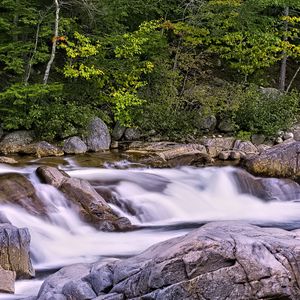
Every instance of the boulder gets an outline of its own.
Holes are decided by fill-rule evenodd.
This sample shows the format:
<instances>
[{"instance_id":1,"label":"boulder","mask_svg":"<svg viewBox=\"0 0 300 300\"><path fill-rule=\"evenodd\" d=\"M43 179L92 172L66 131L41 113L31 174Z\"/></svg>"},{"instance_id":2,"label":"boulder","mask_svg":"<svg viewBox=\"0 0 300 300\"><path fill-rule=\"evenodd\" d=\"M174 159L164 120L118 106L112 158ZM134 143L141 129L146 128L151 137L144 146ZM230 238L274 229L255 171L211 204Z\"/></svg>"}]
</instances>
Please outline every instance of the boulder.
<instances>
[{"instance_id":1,"label":"boulder","mask_svg":"<svg viewBox=\"0 0 300 300\"><path fill-rule=\"evenodd\" d=\"M39 158L43 157L56 156L63 156L64 154L63 150L60 148L54 145L49 144L48 142L43 141L36 144L36 150L35 155Z\"/></svg>"},{"instance_id":2,"label":"boulder","mask_svg":"<svg viewBox=\"0 0 300 300\"><path fill-rule=\"evenodd\" d=\"M223 150L228 150L232 149L235 142L235 138L231 137L224 137L220 138L207 138L201 139L200 143L204 145L206 147L215 147L219 148Z\"/></svg>"},{"instance_id":3,"label":"boulder","mask_svg":"<svg viewBox=\"0 0 300 300\"><path fill-rule=\"evenodd\" d=\"M256 146L254 145L249 141L243 141L237 140L234 145L234 149L237 150L241 151L246 154L254 154L258 153L258 150Z\"/></svg>"},{"instance_id":4,"label":"boulder","mask_svg":"<svg viewBox=\"0 0 300 300\"><path fill-rule=\"evenodd\" d=\"M16 273L13 271L5 270L0 267L0 293L14 293L14 285L16 277Z\"/></svg>"},{"instance_id":5,"label":"boulder","mask_svg":"<svg viewBox=\"0 0 300 300\"><path fill-rule=\"evenodd\" d=\"M81 179L69 177L66 173L59 170L53 167L42 166L37 169L37 174L43 182L50 184L57 188L65 195L68 200L72 202L75 207L84 220L92 224L97 228L104 231L123 230L127 230L132 228L129 220L125 218L117 216L106 202L87 181Z\"/></svg>"},{"instance_id":6,"label":"boulder","mask_svg":"<svg viewBox=\"0 0 300 300\"><path fill-rule=\"evenodd\" d=\"M232 120L227 119L223 119L223 121L222 119L218 125L218 129L222 132L226 133L233 132L236 130L236 127Z\"/></svg>"},{"instance_id":7,"label":"boulder","mask_svg":"<svg viewBox=\"0 0 300 300\"><path fill-rule=\"evenodd\" d=\"M255 177L243 170L239 169L235 169L232 173L233 178L240 193L250 194L260 199L267 201L275 200L280 201L291 201L300 199L300 185L292 180L288 179L264 178Z\"/></svg>"},{"instance_id":8,"label":"boulder","mask_svg":"<svg viewBox=\"0 0 300 300\"><path fill-rule=\"evenodd\" d=\"M205 117L204 118L202 117L197 124L195 124L197 128L201 129L199 130L211 131L215 130L217 124L217 120L215 116L213 115Z\"/></svg>"},{"instance_id":9,"label":"boulder","mask_svg":"<svg viewBox=\"0 0 300 300\"><path fill-rule=\"evenodd\" d=\"M78 154L87 152L87 147L85 143L79 138L81 137L73 136L75 137L71 137L64 141L63 151L68 154Z\"/></svg>"},{"instance_id":10,"label":"boulder","mask_svg":"<svg viewBox=\"0 0 300 300\"><path fill-rule=\"evenodd\" d=\"M223 151L219 154L218 158L221 160L228 160L230 156L230 152L228 151Z\"/></svg>"},{"instance_id":11,"label":"boulder","mask_svg":"<svg viewBox=\"0 0 300 300\"><path fill-rule=\"evenodd\" d=\"M3 139L0 144L0 152L6 155L6 154L13 153L18 153L22 147L31 143L34 139L34 135L32 131L16 131L6 135Z\"/></svg>"},{"instance_id":12,"label":"boulder","mask_svg":"<svg viewBox=\"0 0 300 300\"><path fill-rule=\"evenodd\" d=\"M15 227L10 224L4 223L6 224L0 224L0 277L2 282L1 269L14 272L16 273L17 278L30 278L34 276L34 271L31 262L29 253L30 235L28 229L24 228L19 229ZM13 275L7 273L7 278L11 281Z\"/></svg>"},{"instance_id":13,"label":"boulder","mask_svg":"<svg viewBox=\"0 0 300 300\"><path fill-rule=\"evenodd\" d=\"M260 154L246 159L245 166L247 170L254 174L267 176L272 177L290 177L298 179L300 175L300 165L299 161L300 149L300 142L291 140L288 140L283 143L276 145L271 148L266 150Z\"/></svg>"},{"instance_id":14,"label":"boulder","mask_svg":"<svg viewBox=\"0 0 300 300\"><path fill-rule=\"evenodd\" d=\"M291 132L285 132L283 135L283 140L293 139L294 138L294 134Z\"/></svg>"},{"instance_id":15,"label":"boulder","mask_svg":"<svg viewBox=\"0 0 300 300\"><path fill-rule=\"evenodd\" d=\"M300 291L299 283L300 273L299 261L300 257L300 232L296 230L291 232L275 228L262 228L242 222L211 222L183 236L171 239L154 245L138 255L124 260L116 260L95 268L91 267L88 276L85 271L79 280L80 269L78 270L77 285L74 284L74 279L62 282L58 281L60 271L46 279L40 290L38 300L48 300L52 295L64 296L63 292L67 290L69 296L72 285L74 291L78 289L89 291L88 299L136 299L177 300L212 299L225 300L229 299L242 300L277 299L288 299L295 300L299 299ZM54 277L63 287L58 291L54 281ZM92 298L91 290L95 292L98 297Z\"/></svg>"},{"instance_id":16,"label":"boulder","mask_svg":"<svg viewBox=\"0 0 300 300\"><path fill-rule=\"evenodd\" d=\"M112 134L112 136L113 140L117 141L121 139L123 136L125 132L126 128L127 127L122 126L118 121L114 127Z\"/></svg>"},{"instance_id":17,"label":"boulder","mask_svg":"<svg viewBox=\"0 0 300 300\"><path fill-rule=\"evenodd\" d=\"M261 134L254 134L251 136L251 140L254 145L258 145L263 144L266 138L265 135Z\"/></svg>"},{"instance_id":18,"label":"boulder","mask_svg":"<svg viewBox=\"0 0 300 300\"><path fill-rule=\"evenodd\" d=\"M127 128L125 131L124 135L126 140L132 141L140 139L141 135L140 131L138 130L140 129L134 128Z\"/></svg>"},{"instance_id":19,"label":"boulder","mask_svg":"<svg viewBox=\"0 0 300 300\"><path fill-rule=\"evenodd\" d=\"M0 156L0 163L11 164L16 164L19 162L17 161L13 158L2 156Z\"/></svg>"},{"instance_id":20,"label":"boulder","mask_svg":"<svg viewBox=\"0 0 300 300\"><path fill-rule=\"evenodd\" d=\"M34 215L45 215L47 210L46 207L36 194L35 188L29 180L24 176L20 174L16 173L9 173L5 174L0 174L0 204L12 204L17 205L23 208L28 212Z\"/></svg>"},{"instance_id":21,"label":"boulder","mask_svg":"<svg viewBox=\"0 0 300 300\"><path fill-rule=\"evenodd\" d=\"M99 118L95 117L89 124L87 130L86 142L88 149L88 150L96 152L99 151L108 150L110 147L111 139L110 134L108 128L104 122Z\"/></svg>"}]
</instances>

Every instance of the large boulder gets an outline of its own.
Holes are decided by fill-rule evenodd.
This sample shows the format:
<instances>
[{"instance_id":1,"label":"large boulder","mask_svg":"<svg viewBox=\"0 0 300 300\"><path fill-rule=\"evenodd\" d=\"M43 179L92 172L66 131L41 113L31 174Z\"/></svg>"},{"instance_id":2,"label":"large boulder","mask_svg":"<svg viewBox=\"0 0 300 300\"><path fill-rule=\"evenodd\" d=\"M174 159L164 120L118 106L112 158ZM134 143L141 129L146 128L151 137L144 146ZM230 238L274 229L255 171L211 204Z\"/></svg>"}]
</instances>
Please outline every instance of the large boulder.
<instances>
[{"instance_id":1,"label":"large boulder","mask_svg":"<svg viewBox=\"0 0 300 300\"><path fill-rule=\"evenodd\" d=\"M34 137L34 136L32 131L16 131L6 135L3 139L0 144L0 152L4 154L14 153L18 153L24 146L29 144L33 141Z\"/></svg>"},{"instance_id":2,"label":"large boulder","mask_svg":"<svg viewBox=\"0 0 300 300\"><path fill-rule=\"evenodd\" d=\"M274 200L287 201L297 200L300 199L300 185L294 181L289 179L263 178L255 177L243 170L239 169L234 169L232 173L235 182L238 189L240 193L250 194L261 199L268 201Z\"/></svg>"},{"instance_id":3,"label":"large boulder","mask_svg":"<svg viewBox=\"0 0 300 300\"><path fill-rule=\"evenodd\" d=\"M60 278L62 270L55 274L45 281L39 293L38 300L57 299L73 299L75 290L81 296L75 299L154 299L161 300L216 299L220 300L233 299L237 300L282 299L298 300L300 293L300 268L299 264L300 254L300 234L298 230L290 232L281 229L271 228L261 228L241 222L212 222L186 235L168 240L152 246L142 253L129 259L112 261L102 265L95 264L90 266L89 275L85 270L79 279L80 270L71 278L63 283L59 289L51 283Z\"/></svg>"},{"instance_id":4,"label":"large boulder","mask_svg":"<svg viewBox=\"0 0 300 300\"><path fill-rule=\"evenodd\" d=\"M30 235L28 229L24 228L19 229L7 223L3 223L5 224L0 224L0 275L1 273L1 269L14 272L16 273L17 278L29 278L33 277L35 273L32 266L29 253ZM12 274L10 273L5 274L8 276L7 280L12 280Z\"/></svg>"},{"instance_id":5,"label":"large boulder","mask_svg":"<svg viewBox=\"0 0 300 300\"><path fill-rule=\"evenodd\" d=\"M75 207L84 220L92 224L97 228L104 231L125 230L131 229L132 227L129 220L125 218L117 216L106 202L87 181L76 178L72 178L65 173L53 167L42 166L37 169L37 173L41 180L46 183L52 185L61 191L65 195L68 200L72 202Z\"/></svg>"},{"instance_id":6,"label":"large boulder","mask_svg":"<svg viewBox=\"0 0 300 300\"><path fill-rule=\"evenodd\" d=\"M112 134L112 138L116 141L120 140L123 136L125 132L126 128L125 126L120 125L120 124L118 121L114 127Z\"/></svg>"},{"instance_id":7,"label":"large boulder","mask_svg":"<svg viewBox=\"0 0 300 300\"><path fill-rule=\"evenodd\" d=\"M111 138L108 128L104 122L99 118L94 118L89 124L87 130L86 145L87 143L88 150L96 152L99 151L106 150L110 148Z\"/></svg>"},{"instance_id":8,"label":"large boulder","mask_svg":"<svg viewBox=\"0 0 300 300\"><path fill-rule=\"evenodd\" d=\"M6 174L0 174L0 204L12 204L17 205L23 208L30 213L34 215L45 215L47 210L45 205L43 203L38 197L36 193L35 189L31 182L24 176L20 174L16 173L10 173Z\"/></svg>"},{"instance_id":9,"label":"large boulder","mask_svg":"<svg viewBox=\"0 0 300 300\"><path fill-rule=\"evenodd\" d=\"M140 130L136 128L127 128L125 131L124 135L126 140L132 141L140 139L141 135Z\"/></svg>"},{"instance_id":10,"label":"large boulder","mask_svg":"<svg viewBox=\"0 0 300 300\"><path fill-rule=\"evenodd\" d=\"M211 131L215 130L215 129L217 125L217 120L215 116L213 115L209 115L211 116L202 117L201 116L199 121L198 119L195 125L198 129L206 131Z\"/></svg>"},{"instance_id":11,"label":"large boulder","mask_svg":"<svg viewBox=\"0 0 300 300\"><path fill-rule=\"evenodd\" d=\"M266 150L260 154L249 158L245 161L245 166L250 172L258 175L262 175L272 177L286 177L299 178L300 174L300 163L299 159L300 151L300 142L288 140L281 144L276 145L271 148Z\"/></svg>"},{"instance_id":12,"label":"large boulder","mask_svg":"<svg viewBox=\"0 0 300 300\"><path fill-rule=\"evenodd\" d=\"M75 137L71 137L64 141L63 151L68 154L79 154L87 152L87 145L82 141L80 137L74 136Z\"/></svg>"}]
</instances>

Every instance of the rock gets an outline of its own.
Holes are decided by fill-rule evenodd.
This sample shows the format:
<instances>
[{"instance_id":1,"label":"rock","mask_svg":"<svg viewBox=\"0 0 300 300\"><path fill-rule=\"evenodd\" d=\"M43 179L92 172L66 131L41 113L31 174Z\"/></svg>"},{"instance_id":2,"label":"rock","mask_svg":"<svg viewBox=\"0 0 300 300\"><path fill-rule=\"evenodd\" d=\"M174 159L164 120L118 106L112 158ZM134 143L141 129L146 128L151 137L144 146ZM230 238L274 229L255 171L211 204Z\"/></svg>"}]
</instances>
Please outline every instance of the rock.
<instances>
[{"instance_id":1,"label":"rock","mask_svg":"<svg viewBox=\"0 0 300 300\"><path fill-rule=\"evenodd\" d=\"M136 299L175 300L214 299L223 300L227 299L246 300L273 299L288 299L295 300L299 299L300 291L298 281L300 277L300 268L298 262L300 258L300 232L296 230L291 232L275 228L262 228L242 222L211 222L183 236L171 239L154 245L138 255L124 260L108 263L108 270L103 266L98 269L98 275L90 271L95 275L93 282L88 281L94 291L102 277L101 269L109 279L107 288L97 293L99 297L92 299ZM52 296L57 293L57 273L46 279L40 290L38 300L51 299L45 297L45 293ZM85 282L86 276L78 270L77 274ZM62 277L63 285L67 284L66 279ZM51 284L52 278L56 278Z\"/></svg>"},{"instance_id":2,"label":"rock","mask_svg":"<svg viewBox=\"0 0 300 300\"><path fill-rule=\"evenodd\" d=\"M78 154L87 152L87 147L85 143L77 136L73 136L64 141L63 151L68 154Z\"/></svg>"},{"instance_id":3,"label":"rock","mask_svg":"<svg viewBox=\"0 0 300 300\"><path fill-rule=\"evenodd\" d=\"M293 134L294 135L294 139L297 141L300 141L300 123L296 123L290 130Z\"/></svg>"},{"instance_id":4,"label":"rock","mask_svg":"<svg viewBox=\"0 0 300 300\"><path fill-rule=\"evenodd\" d=\"M33 141L34 137L33 132L31 131L16 131L6 135L3 139L0 144L0 152L6 155L6 154L13 153L18 153L22 147L29 144Z\"/></svg>"},{"instance_id":5,"label":"rock","mask_svg":"<svg viewBox=\"0 0 300 300\"><path fill-rule=\"evenodd\" d=\"M47 142L43 141L36 144L36 153L35 153L38 158L44 157L55 156L63 156L64 154L63 150L60 148L56 146L50 144Z\"/></svg>"},{"instance_id":6,"label":"rock","mask_svg":"<svg viewBox=\"0 0 300 300\"><path fill-rule=\"evenodd\" d=\"M79 280L89 274L91 269L91 264L76 264L74 265L65 267L60 270L54 274L50 275L44 282L41 287L37 297L38 300L50 300L54 299L54 300L58 299L67 300L67 299L62 293L65 284L67 284L70 282ZM54 296L58 298L50 298Z\"/></svg>"},{"instance_id":7,"label":"rock","mask_svg":"<svg viewBox=\"0 0 300 300\"><path fill-rule=\"evenodd\" d=\"M206 148L208 154L211 158L215 158L219 156L220 152L221 153L223 149L222 147L208 146Z\"/></svg>"},{"instance_id":8,"label":"rock","mask_svg":"<svg viewBox=\"0 0 300 300\"><path fill-rule=\"evenodd\" d=\"M231 137L225 137L221 138L213 138L201 139L200 142L202 144L206 147L214 147L219 148L223 150L229 150L233 148L235 142L235 138Z\"/></svg>"},{"instance_id":9,"label":"rock","mask_svg":"<svg viewBox=\"0 0 300 300\"><path fill-rule=\"evenodd\" d=\"M17 161L13 158L2 156L0 156L0 163L11 164L16 164L19 162Z\"/></svg>"},{"instance_id":10,"label":"rock","mask_svg":"<svg viewBox=\"0 0 300 300\"><path fill-rule=\"evenodd\" d=\"M119 122L117 122L113 130L112 135L113 140L117 141L121 139L123 136L125 132L126 128L127 127L121 126Z\"/></svg>"},{"instance_id":11,"label":"rock","mask_svg":"<svg viewBox=\"0 0 300 300\"><path fill-rule=\"evenodd\" d=\"M127 230L132 228L129 220L125 218L117 216L106 202L87 181L76 178L71 178L65 173L53 167L42 166L37 169L37 174L42 181L52 185L65 194L66 198L72 202L79 211L84 220L92 224L97 228L104 231L123 230Z\"/></svg>"},{"instance_id":12,"label":"rock","mask_svg":"<svg viewBox=\"0 0 300 300\"><path fill-rule=\"evenodd\" d=\"M228 133L229 132L234 132L236 129L235 125L231 120L227 119L223 119L223 121L222 119L218 126L218 129L222 132Z\"/></svg>"},{"instance_id":13,"label":"rock","mask_svg":"<svg viewBox=\"0 0 300 300\"><path fill-rule=\"evenodd\" d=\"M261 153L265 151L266 150L271 148L271 146L263 144L261 144L257 146L257 149L259 153Z\"/></svg>"},{"instance_id":14,"label":"rock","mask_svg":"<svg viewBox=\"0 0 300 300\"><path fill-rule=\"evenodd\" d=\"M300 174L300 166L299 162L300 148L300 142L295 141L291 140L288 140L283 143L276 145L271 148L266 150L260 154L249 158L245 163L246 169L252 173L259 175L262 175L270 177L286 177L299 178Z\"/></svg>"},{"instance_id":15,"label":"rock","mask_svg":"<svg viewBox=\"0 0 300 300\"><path fill-rule=\"evenodd\" d=\"M107 150L110 148L111 139L109 131L106 125L101 119L96 117L92 120L88 126L87 131L88 131L86 139L86 143L88 148L88 150L96 152L98 151Z\"/></svg>"},{"instance_id":16,"label":"rock","mask_svg":"<svg viewBox=\"0 0 300 300\"><path fill-rule=\"evenodd\" d=\"M284 143L283 142L283 138L279 137L277 137L275 141L277 145L278 144Z\"/></svg>"},{"instance_id":17,"label":"rock","mask_svg":"<svg viewBox=\"0 0 300 300\"><path fill-rule=\"evenodd\" d=\"M46 211L47 211L46 207L41 200L37 197L35 189L31 182L27 178L20 174L16 173L9 173L5 174L0 174L0 204L12 204L17 205L23 208L28 212L34 215L46 215Z\"/></svg>"},{"instance_id":18,"label":"rock","mask_svg":"<svg viewBox=\"0 0 300 300\"><path fill-rule=\"evenodd\" d=\"M237 150L244 152L246 154L253 154L258 153L257 147L253 145L250 141L243 141L237 140L234 145L234 149Z\"/></svg>"},{"instance_id":19,"label":"rock","mask_svg":"<svg viewBox=\"0 0 300 300\"><path fill-rule=\"evenodd\" d=\"M30 235L28 229L22 228L20 229L6 223L7 224L0 224L0 267L5 270L12 271L16 273L17 278L30 278L34 276L34 271L30 259L29 250L30 239ZM1 269L0 272L0 277L2 280L1 273ZM8 275L12 277L12 274Z\"/></svg>"},{"instance_id":20,"label":"rock","mask_svg":"<svg viewBox=\"0 0 300 300\"><path fill-rule=\"evenodd\" d=\"M218 158L221 160L228 160L230 156L230 152L228 151L223 151L219 154Z\"/></svg>"},{"instance_id":21,"label":"rock","mask_svg":"<svg viewBox=\"0 0 300 300\"><path fill-rule=\"evenodd\" d=\"M283 136L283 140L293 139L294 138L294 134L291 132L285 132Z\"/></svg>"},{"instance_id":22,"label":"rock","mask_svg":"<svg viewBox=\"0 0 300 300\"><path fill-rule=\"evenodd\" d=\"M126 140L132 141L140 139L141 135L140 131L138 130L140 129L134 128L127 128L125 131L124 135Z\"/></svg>"},{"instance_id":23,"label":"rock","mask_svg":"<svg viewBox=\"0 0 300 300\"><path fill-rule=\"evenodd\" d=\"M263 144L266 138L263 134L254 134L251 136L251 140L254 145L258 145Z\"/></svg>"},{"instance_id":24,"label":"rock","mask_svg":"<svg viewBox=\"0 0 300 300\"><path fill-rule=\"evenodd\" d=\"M241 153L238 151L230 151L230 157L228 157L232 160L240 160L241 158Z\"/></svg>"},{"instance_id":25,"label":"rock","mask_svg":"<svg viewBox=\"0 0 300 300\"><path fill-rule=\"evenodd\" d=\"M0 293L14 293L15 289L14 290L14 285L16 277L16 273L13 271L5 270L1 268L0 269L0 279L1 277L0 284Z\"/></svg>"},{"instance_id":26,"label":"rock","mask_svg":"<svg viewBox=\"0 0 300 300\"><path fill-rule=\"evenodd\" d=\"M250 194L260 199L267 201L275 200L282 201L291 201L296 200L300 198L300 185L293 181L289 179L263 178L255 177L243 170L239 169L233 169L232 174L233 178L240 193Z\"/></svg>"},{"instance_id":27,"label":"rock","mask_svg":"<svg viewBox=\"0 0 300 300\"><path fill-rule=\"evenodd\" d=\"M203 119L203 116L197 124L195 124L197 128L201 129L199 130L211 131L215 130L217 124L217 120L215 116L213 115L205 117Z\"/></svg>"},{"instance_id":28,"label":"rock","mask_svg":"<svg viewBox=\"0 0 300 300\"><path fill-rule=\"evenodd\" d=\"M118 149L119 145L118 141L112 141L111 144L111 149Z\"/></svg>"},{"instance_id":29,"label":"rock","mask_svg":"<svg viewBox=\"0 0 300 300\"><path fill-rule=\"evenodd\" d=\"M76 281L72 281L65 284L62 290L62 294L64 295L69 299L84 300L88 300L96 298L97 296L91 287L88 283L80 280Z\"/></svg>"}]
</instances>

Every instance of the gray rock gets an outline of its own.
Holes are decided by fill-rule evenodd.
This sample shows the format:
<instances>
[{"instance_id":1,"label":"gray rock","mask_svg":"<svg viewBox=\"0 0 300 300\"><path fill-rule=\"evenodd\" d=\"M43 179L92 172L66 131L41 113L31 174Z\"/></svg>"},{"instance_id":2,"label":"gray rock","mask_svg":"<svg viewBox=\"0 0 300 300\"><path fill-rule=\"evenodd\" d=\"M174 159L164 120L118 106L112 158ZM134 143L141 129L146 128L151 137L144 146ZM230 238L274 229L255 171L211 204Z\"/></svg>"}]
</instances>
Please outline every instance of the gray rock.
<instances>
[{"instance_id":1,"label":"gray rock","mask_svg":"<svg viewBox=\"0 0 300 300\"><path fill-rule=\"evenodd\" d=\"M127 230L132 228L130 221L126 218L117 216L106 202L87 181L76 178L71 178L65 173L53 167L42 166L37 169L37 174L42 181L52 185L61 191L66 197L70 201L76 206L79 212L80 216L100 230L110 231L117 230Z\"/></svg>"},{"instance_id":2,"label":"gray rock","mask_svg":"<svg viewBox=\"0 0 300 300\"><path fill-rule=\"evenodd\" d=\"M78 154L87 152L87 145L77 136L73 136L75 137L71 137L64 141L63 151L68 154Z\"/></svg>"},{"instance_id":3,"label":"gray rock","mask_svg":"<svg viewBox=\"0 0 300 300\"><path fill-rule=\"evenodd\" d=\"M88 283L80 280L76 280L78 281L71 281L65 284L62 290L62 293L68 298L66 299L86 300L94 299L97 296L91 287Z\"/></svg>"},{"instance_id":4,"label":"gray rock","mask_svg":"<svg viewBox=\"0 0 300 300\"><path fill-rule=\"evenodd\" d=\"M125 132L126 128L127 127L121 126L119 122L117 122L113 130L112 135L113 140L117 141L121 139L123 136Z\"/></svg>"},{"instance_id":5,"label":"gray rock","mask_svg":"<svg viewBox=\"0 0 300 300\"><path fill-rule=\"evenodd\" d=\"M4 137L0 144L0 152L4 153L5 154L14 153L18 153L22 147L31 143L34 139L34 135L32 131L16 131L11 133L10 133L5 136Z\"/></svg>"},{"instance_id":6,"label":"gray rock","mask_svg":"<svg viewBox=\"0 0 300 300\"><path fill-rule=\"evenodd\" d=\"M285 132L283 136L283 140L293 139L294 138L294 134L291 132Z\"/></svg>"},{"instance_id":7,"label":"gray rock","mask_svg":"<svg viewBox=\"0 0 300 300\"><path fill-rule=\"evenodd\" d=\"M17 278L29 278L33 277L35 273L32 266L29 254L30 235L28 229L22 228L18 229L10 224L4 223L6 224L0 224L0 268L8 271L12 271L16 273Z\"/></svg>"},{"instance_id":8,"label":"gray rock","mask_svg":"<svg viewBox=\"0 0 300 300\"><path fill-rule=\"evenodd\" d=\"M197 128L201 129L199 130L211 131L215 130L217 124L217 120L215 116L213 115L209 116L206 117L202 118L201 118L198 124L195 124Z\"/></svg>"},{"instance_id":9,"label":"gray rock","mask_svg":"<svg viewBox=\"0 0 300 300\"><path fill-rule=\"evenodd\" d=\"M251 140L254 145L258 145L263 144L266 138L263 134L254 134L251 136Z\"/></svg>"},{"instance_id":10,"label":"gray rock","mask_svg":"<svg viewBox=\"0 0 300 300\"><path fill-rule=\"evenodd\" d=\"M244 152L246 154L253 154L258 153L258 148L249 141L243 141L237 140L234 145L234 149L237 150Z\"/></svg>"},{"instance_id":11,"label":"gray rock","mask_svg":"<svg viewBox=\"0 0 300 300\"><path fill-rule=\"evenodd\" d=\"M262 228L242 222L211 222L183 236L175 238L156 244L140 254L131 258L115 262L112 269L113 287L97 296L96 300L119 299L144 299L177 300L216 299L221 300L232 299L237 300L288 299L295 300L299 299L300 291L298 282L300 274L300 268L298 262L300 258L300 231L289 231L273 228ZM46 290L49 294L57 294L57 287L47 279L44 283L39 294L43 295ZM39 297L38 300L43 300L46 298ZM81 274L80 269L76 274ZM63 279L65 285L67 280ZM57 277L54 273L53 277Z\"/></svg>"},{"instance_id":12,"label":"gray rock","mask_svg":"<svg viewBox=\"0 0 300 300\"><path fill-rule=\"evenodd\" d=\"M200 142L206 147L213 147L224 150L229 150L233 148L235 142L235 138L231 137L223 137L221 138L202 138Z\"/></svg>"},{"instance_id":13,"label":"gray rock","mask_svg":"<svg viewBox=\"0 0 300 300\"><path fill-rule=\"evenodd\" d=\"M63 295L63 289L66 284L70 282L79 280L89 274L91 268L91 264L77 264L65 267L60 270L54 274L50 275L44 282L41 287L36 300L67 300L66 296ZM50 298L54 296L56 298Z\"/></svg>"},{"instance_id":14,"label":"gray rock","mask_svg":"<svg viewBox=\"0 0 300 300\"><path fill-rule=\"evenodd\" d=\"M126 140L132 141L140 139L141 135L140 131L138 130L140 129L134 128L127 128L124 134Z\"/></svg>"},{"instance_id":15,"label":"gray rock","mask_svg":"<svg viewBox=\"0 0 300 300\"><path fill-rule=\"evenodd\" d=\"M240 160L241 158L241 153L238 151L230 151L230 157L228 157L232 160Z\"/></svg>"},{"instance_id":16,"label":"gray rock","mask_svg":"<svg viewBox=\"0 0 300 300\"><path fill-rule=\"evenodd\" d=\"M110 148L111 139L109 131L105 123L99 118L94 118L90 123L88 126L87 131L86 143L89 151L90 150L96 152L98 151L107 150Z\"/></svg>"},{"instance_id":17,"label":"gray rock","mask_svg":"<svg viewBox=\"0 0 300 300\"><path fill-rule=\"evenodd\" d=\"M259 153L261 153L268 149L272 148L271 147L270 145L261 144L257 146L257 149Z\"/></svg>"},{"instance_id":18,"label":"gray rock","mask_svg":"<svg viewBox=\"0 0 300 300\"><path fill-rule=\"evenodd\" d=\"M276 145L271 148L266 150L259 155L252 156L245 162L245 166L250 172L258 175L262 175L270 177L290 177L299 178L300 174L300 166L299 162L300 148L300 142L292 140L288 140L280 144Z\"/></svg>"},{"instance_id":19,"label":"gray rock","mask_svg":"<svg viewBox=\"0 0 300 300\"><path fill-rule=\"evenodd\" d=\"M234 132L236 129L235 125L231 120L227 119L223 119L218 125L218 129L222 132L228 133L230 132Z\"/></svg>"},{"instance_id":20,"label":"gray rock","mask_svg":"<svg viewBox=\"0 0 300 300\"><path fill-rule=\"evenodd\" d=\"M283 143L283 138L281 137L277 137L275 141L278 145L279 144Z\"/></svg>"},{"instance_id":21,"label":"gray rock","mask_svg":"<svg viewBox=\"0 0 300 300\"><path fill-rule=\"evenodd\" d=\"M14 293L14 285L16 277L16 273L13 271L5 270L0 268L0 293Z\"/></svg>"},{"instance_id":22,"label":"gray rock","mask_svg":"<svg viewBox=\"0 0 300 300\"><path fill-rule=\"evenodd\" d=\"M228 151L223 151L219 154L218 158L221 160L228 160L230 156L230 152Z\"/></svg>"}]
</instances>

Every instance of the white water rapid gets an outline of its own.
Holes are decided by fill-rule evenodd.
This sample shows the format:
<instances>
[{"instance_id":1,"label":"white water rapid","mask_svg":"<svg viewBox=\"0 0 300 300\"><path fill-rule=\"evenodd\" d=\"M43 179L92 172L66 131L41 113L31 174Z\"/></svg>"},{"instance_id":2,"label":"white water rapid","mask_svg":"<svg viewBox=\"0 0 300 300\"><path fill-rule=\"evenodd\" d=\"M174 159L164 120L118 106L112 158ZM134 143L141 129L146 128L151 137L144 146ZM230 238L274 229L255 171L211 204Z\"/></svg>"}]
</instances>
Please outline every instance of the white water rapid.
<instances>
[{"instance_id":1,"label":"white water rapid","mask_svg":"<svg viewBox=\"0 0 300 300\"><path fill-rule=\"evenodd\" d=\"M139 253L151 245L160 241L186 233L197 223L219 220L242 220L262 225L269 224L294 224L300 222L300 202L295 201L271 201L267 202L250 195L240 193L232 176L233 168L200 168L184 167L177 169L159 169L141 168L124 170L96 168L81 168L70 165L64 168L70 176L86 179L91 182L96 189L105 187L112 191L118 201L112 206L120 215L128 217L132 223L142 228L129 232L115 233L101 232L82 222L76 214L71 210L62 194L53 187L40 183L34 174L35 167L15 168L0 166L0 173L17 172L26 174L35 186L39 198L52 209L48 220L31 215L22 209L7 205L0 206L0 211L4 213L14 226L21 227L27 227L31 235L31 251L34 268L41 274L47 270L55 270L63 266L80 262L93 262L100 258L129 256ZM42 282L42 278L29 281L17 281L16 286L16 294L11 296L1 295L0 299L16 299L35 294Z\"/></svg>"}]
</instances>

